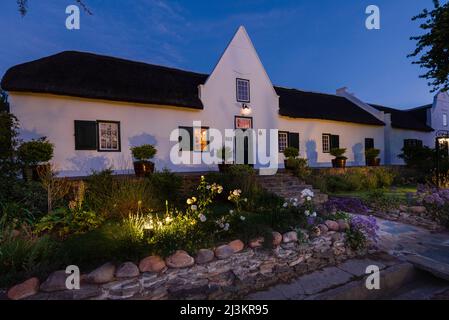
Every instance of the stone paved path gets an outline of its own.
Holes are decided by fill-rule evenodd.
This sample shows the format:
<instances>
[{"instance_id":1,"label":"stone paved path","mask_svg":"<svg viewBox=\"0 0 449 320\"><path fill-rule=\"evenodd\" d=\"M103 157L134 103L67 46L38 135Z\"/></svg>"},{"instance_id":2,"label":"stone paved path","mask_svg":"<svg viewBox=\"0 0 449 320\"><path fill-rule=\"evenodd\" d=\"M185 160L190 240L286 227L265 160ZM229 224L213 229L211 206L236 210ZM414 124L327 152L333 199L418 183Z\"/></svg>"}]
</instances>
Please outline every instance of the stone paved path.
<instances>
[{"instance_id":1,"label":"stone paved path","mask_svg":"<svg viewBox=\"0 0 449 320\"><path fill-rule=\"evenodd\" d=\"M385 257L380 259L376 258L370 259L357 259L349 260L340 265L323 269L301 277L288 284L279 284L266 290L251 294L246 298L252 300L281 300L285 299L296 300L309 299L315 297L323 297L322 293L334 291L339 287L343 288L350 287L363 277L367 266L373 264L378 265L381 270L392 267L398 267L398 260L385 259ZM379 249L402 260L409 254L417 254L434 260L440 263L449 265L449 232L435 233L422 228L377 218L379 226ZM426 290L442 287L447 288L447 283L436 278L431 281L426 280L422 285L407 291L404 295L396 298L418 298L427 294ZM398 274L404 274L401 270Z\"/></svg>"},{"instance_id":2,"label":"stone paved path","mask_svg":"<svg viewBox=\"0 0 449 320\"><path fill-rule=\"evenodd\" d=\"M403 224L404 223L390 221L377 218L380 229L379 234L380 238L379 245L379 249L399 257L407 253L418 254L449 265L449 232L441 232L435 233L419 227Z\"/></svg>"}]
</instances>

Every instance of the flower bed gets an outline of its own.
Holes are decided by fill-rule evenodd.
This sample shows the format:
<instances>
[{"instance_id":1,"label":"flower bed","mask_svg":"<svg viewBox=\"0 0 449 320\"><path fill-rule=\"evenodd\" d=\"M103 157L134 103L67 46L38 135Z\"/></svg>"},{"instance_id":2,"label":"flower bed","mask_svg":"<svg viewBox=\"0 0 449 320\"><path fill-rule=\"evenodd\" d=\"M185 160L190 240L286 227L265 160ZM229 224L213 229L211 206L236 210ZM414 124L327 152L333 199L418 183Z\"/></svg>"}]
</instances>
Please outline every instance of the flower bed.
<instances>
[{"instance_id":1,"label":"flower bed","mask_svg":"<svg viewBox=\"0 0 449 320\"><path fill-rule=\"evenodd\" d=\"M365 249L353 250L346 241L347 236L344 232L326 231L324 229L319 236L313 235L304 234L303 239L298 239L296 232L288 232L281 236L278 232L273 234L273 249L269 250L262 247L264 239L260 237L249 242L246 247L239 239L211 250L205 249L198 251L195 258L180 250L165 259L156 256L152 256L142 259L138 266L130 261L117 266L112 263L107 263L87 274L81 275L81 285L79 290L66 290L65 285L67 275L64 270L53 272L41 285L37 278L30 279L9 289L8 296L13 299L138 299L241 299L249 293L312 271L341 262L349 258L363 255L368 251Z\"/></svg>"}]
</instances>

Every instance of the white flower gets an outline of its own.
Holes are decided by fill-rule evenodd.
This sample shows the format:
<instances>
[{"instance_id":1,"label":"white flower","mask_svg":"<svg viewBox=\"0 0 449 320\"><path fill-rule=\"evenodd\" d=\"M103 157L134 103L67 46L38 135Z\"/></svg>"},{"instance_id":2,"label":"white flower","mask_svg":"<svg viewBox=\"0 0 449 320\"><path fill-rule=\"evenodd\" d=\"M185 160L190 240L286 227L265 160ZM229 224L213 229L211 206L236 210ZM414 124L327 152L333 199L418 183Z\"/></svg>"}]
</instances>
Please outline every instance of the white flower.
<instances>
[{"instance_id":1,"label":"white flower","mask_svg":"<svg viewBox=\"0 0 449 320\"><path fill-rule=\"evenodd\" d=\"M288 203L286 202L284 202L283 206L285 209L288 205Z\"/></svg>"},{"instance_id":2,"label":"white flower","mask_svg":"<svg viewBox=\"0 0 449 320\"><path fill-rule=\"evenodd\" d=\"M207 185L206 188L207 189L209 190L211 187L210 185Z\"/></svg>"},{"instance_id":3,"label":"white flower","mask_svg":"<svg viewBox=\"0 0 449 320\"><path fill-rule=\"evenodd\" d=\"M226 223L224 226L223 230L226 231L228 231L230 226L229 223Z\"/></svg>"},{"instance_id":4,"label":"white flower","mask_svg":"<svg viewBox=\"0 0 449 320\"><path fill-rule=\"evenodd\" d=\"M246 198L244 198L243 201L246 202L249 200Z\"/></svg>"},{"instance_id":5,"label":"white flower","mask_svg":"<svg viewBox=\"0 0 449 320\"><path fill-rule=\"evenodd\" d=\"M309 196L308 195L306 199L308 200L306 201L311 201L313 199Z\"/></svg>"},{"instance_id":6,"label":"white flower","mask_svg":"<svg viewBox=\"0 0 449 320\"><path fill-rule=\"evenodd\" d=\"M242 216L240 216L240 220L245 221L246 219L246 217Z\"/></svg>"},{"instance_id":7,"label":"white flower","mask_svg":"<svg viewBox=\"0 0 449 320\"><path fill-rule=\"evenodd\" d=\"M316 211L315 213L314 211L312 214L312 217L316 217L317 215Z\"/></svg>"},{"instance_id":8,"label":"white flower","mask_svg":"<svg viewBox=\"0 0 449 320\"><path fill-rule=\"evenodd\" d=\"M231 209L230 211L229 209L229 214L231 214L231 216L234 212L235 211Z\"/></svg>"},{"instance_id":9,"label":"white flower","mask_svg":"<svg viewBox=\"0 0 449 320\"><path fill-rule=\"evenodd\" d=\"M309 210L305 210L304 214L307 216L311 215L310 214L310 211Z\"/></svg>"},{"instance_id":10,"label":"white flower","mask_svg":"<svg viewBox=\"0 0 449 320\"><path fill-rule=\"evenodd\" d=\"M233 191L233 195L238 196L239 194L239 189L238 191L237 189Z\"/></svg>"},{"instance_id":11,"label":"white flower","mask_svg":"<svg viewBox=\"0 0 449 320\"><path fill-rule=\"evenodd\" d=\"M207 219L205 215L201 214L198 216L201 222L205 222Z\"/></svg>"},{"instance_id":12,"label":"white flower","mask_svg":"<svg viewBox=\"0 0 449 320\"><path fill-rule=\"evenodd\" d=\"M192 199L188 198L190 199L187 199L187 204L189 204L189 205L193 203Z\"/></svg>"},{"instance_id":13,"label":"white flower","mask_svg":"<svg viewBox=\"0 0 449 320\"><path fill-rule=\"evenodd\" d=\"M224 224L220 222L218 224L220 228L224 228Z\"/></svg>"},{"instance_id":14,"label":"white flower","mask_svg":"<svg viewBox=\"0 0 449 320\"><path fill-rule=\"evenodd\" d=\"M196 205L192 205L191 208L192 211L196 211L197 210L197 206Z\"/></svg>"},{"instance_id":15,"label":"white flower","mask_svg":"<svg viewBox=\"0 0 449 320\"><path fill-rule=\"evenodd\" d=\"M314 195L313 191L309 189L305 189L301 192L301 196L304 198L307 197L313 197Z\"/></svg>"},{"instance_id":16,"label":"white flower","mask_svg":"<svg viewBox=\"0 0 449 320\"><path fill-rule=\"evenodd\" d=\"M298 202L298 199L296 198L292 199L295 201L293 202Z\"/></svg>"},{"instance_id":17,"label":"white flower","mask_svg":"<svg viewBox=\"0 0 449 320\"><path fill-rule=\"evenodd\" d=\"M197 200L197 198L195 197L193 197L191 198L193 202L196 202Z\"/></svg>"},{"instance_id":18,"label":"white flower","mask_svg":"<svg viewBox=\"0 0 449 320\"><path fill-rule=\"evenodd\" d=\"M221 194L223 190L223 187L219 185L218 188L218 192L217 190L218 194Z\"/></svg>"}]
</instances>

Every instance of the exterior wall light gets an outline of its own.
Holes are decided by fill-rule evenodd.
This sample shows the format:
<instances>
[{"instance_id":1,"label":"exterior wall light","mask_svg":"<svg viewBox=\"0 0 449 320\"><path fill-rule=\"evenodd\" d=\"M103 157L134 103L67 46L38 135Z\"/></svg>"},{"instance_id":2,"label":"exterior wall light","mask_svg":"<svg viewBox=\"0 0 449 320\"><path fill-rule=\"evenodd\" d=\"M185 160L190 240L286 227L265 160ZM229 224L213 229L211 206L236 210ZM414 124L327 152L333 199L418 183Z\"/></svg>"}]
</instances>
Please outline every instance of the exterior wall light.
<instances>
[{"instance_id":1,"label":"exterior wall light","mask_svg":"<svg viewBox=\"0 0 449 320\"><path fill-rule=\"evenodd\" d=\"M251 107L244 103L242 103L241 114L245 116L251 115L252 111Z\"/></svg>"}]
</instances>

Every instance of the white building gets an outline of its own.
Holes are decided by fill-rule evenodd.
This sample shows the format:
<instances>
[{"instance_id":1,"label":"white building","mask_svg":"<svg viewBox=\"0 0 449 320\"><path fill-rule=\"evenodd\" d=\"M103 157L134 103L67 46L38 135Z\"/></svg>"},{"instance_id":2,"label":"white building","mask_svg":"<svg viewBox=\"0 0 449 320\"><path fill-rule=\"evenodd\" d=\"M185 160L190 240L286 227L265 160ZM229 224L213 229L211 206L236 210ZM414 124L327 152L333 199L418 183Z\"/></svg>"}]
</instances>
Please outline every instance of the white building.
<instances>
[{"instance_id":1,"label":"white building","mask_svg":"<svg viewBox=\"0 0 449 320\"><path fill-rule=\"evenodd\" d=\"M402 164L397 156L405 144L420 143L433 147L435 130L448 130L449 95L441 92L432 105L405 111L365 103L343 89L338 90L336 95L316 93L273 86L245 29L240 27L210 75L195 73L138 62L80 52L64 52L13 67L2 78L2 88L8 91L11 111L19 118L21 137L25 140L46 136L55 146L54 163L63 176L77 176L112 167L119 171L133 169L130 147L148 143L155 145L158 151L155 160L157 169L168 168L174 171L194 171L217 170L217 165L193 164L175 164L170 158L170 152L178 142L169 140L172 130L180 128L193 133L193 142L181 145L180 155L192 157L207 153L208 129L215 128L220 130L252 127L257 134L259 129L279 129L279 167L283 166L282 150L289 145L299 147L301 156L307 158L311 167L331 166L330 147L347 148L348 165L365 165L364 149L373 146L381 150L381 164ZM255 168L263 167L254 154L244 159L256 158ZM195 121L201 121L202 129L192 129Z\"/></svg>"}]
</instances>

